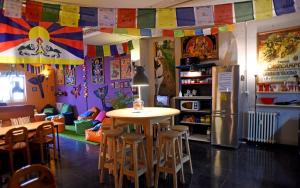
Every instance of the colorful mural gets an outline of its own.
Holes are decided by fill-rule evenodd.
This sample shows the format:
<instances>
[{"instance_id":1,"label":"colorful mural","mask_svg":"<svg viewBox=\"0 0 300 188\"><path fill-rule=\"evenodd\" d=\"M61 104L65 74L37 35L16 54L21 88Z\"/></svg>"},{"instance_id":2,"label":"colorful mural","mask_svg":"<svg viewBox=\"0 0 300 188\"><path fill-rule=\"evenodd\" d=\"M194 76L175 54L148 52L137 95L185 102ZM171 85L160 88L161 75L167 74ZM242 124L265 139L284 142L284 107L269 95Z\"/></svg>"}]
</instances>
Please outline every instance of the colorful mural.
<instances>
[{"instance_id":1,"label":"colorful mural","mask_svg":"<svg viewBox=\"0 0 300 188\"><path fill-rule=\"evenodd\" d=\"M0 18L0 63L19 64L28 64L26 63L35 64L83 64L83 37L81 28L77 28L63 27L56 23L44 22L30 22L23 19L13 18L9 18L2 16Z\"/></svg>"}]
</instances>

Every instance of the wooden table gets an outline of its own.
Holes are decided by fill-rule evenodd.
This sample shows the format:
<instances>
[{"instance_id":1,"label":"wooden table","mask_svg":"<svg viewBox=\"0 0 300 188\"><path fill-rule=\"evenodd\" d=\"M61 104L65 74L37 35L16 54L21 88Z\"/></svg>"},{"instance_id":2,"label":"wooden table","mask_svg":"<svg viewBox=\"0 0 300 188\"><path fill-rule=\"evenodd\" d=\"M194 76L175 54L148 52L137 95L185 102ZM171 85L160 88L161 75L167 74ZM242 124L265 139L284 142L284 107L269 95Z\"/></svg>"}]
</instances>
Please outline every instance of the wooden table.
<instances>
[{"instance_id":1,"label":"wooden table","mask_svg":"<svg viewBox=\"0 0 300 188\"><path fill-rule=\"evenodd\" d=\"M51 122L49 121L39 121L37 122L30 123L14 126L10 126L0 127L0 137L5 136L6 133L11 129L18 127L25 127L29 130L27 131L34 131L38 128L37 127L44 123ZM64 123L57 122L53 122L54 124L55 129L56 127L57 147L59 157L60 159L60 147L59 143L58 126Z\"/></svg>"},{"instance_id":2,"label":"wooden table","mask_svg":"<svg viewBox=\"0 0 300 188\"><path fill-rule=\"evenodd\" d=\"M172 108L154 107L146 107L142 110L137 112L132 108L128 108L115 110L111 111L106 114L107 116L112 118L113 120L113 127L117 127L118 126L118 122L123 123L131 123L144 126L143 127L146 140L146 147L147 157L148 165L147 163L148 170L147 174L150 178L151 176L151 181L150 181L152 185L148 185L148 186L152 186L154 182L153 163L153 124L164 120L169 119L172 126L174 123L174 115L176 115L180 113L181 112L177 109Z\"/></svg>"}]
</instances>

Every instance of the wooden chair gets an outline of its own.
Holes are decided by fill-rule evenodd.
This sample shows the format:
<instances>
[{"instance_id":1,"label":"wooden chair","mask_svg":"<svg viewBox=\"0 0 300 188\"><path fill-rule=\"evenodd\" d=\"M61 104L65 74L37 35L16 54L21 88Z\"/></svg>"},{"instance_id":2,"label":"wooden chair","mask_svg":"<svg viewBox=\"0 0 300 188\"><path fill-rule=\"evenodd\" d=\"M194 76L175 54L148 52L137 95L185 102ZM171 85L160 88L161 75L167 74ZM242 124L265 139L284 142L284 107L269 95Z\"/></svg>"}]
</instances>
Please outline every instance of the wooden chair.
<instances>
[{"instance_id":1,"label":"wooden chair","mask_svg":"<svg viewBox=\"0 0 300 188\"><path fill-rule=\"evenodd\" d=\"M179 143L179 137L180 133L176 131L170 131L172 130L165 132L160 134L159 138L160 142L159 143L159 147L157 157L157 159L161 159L161 155L164 155L164 160L160 161L157 162L155 180L155 188L159 187L158 186L158 184L159 176L160 172L165 173L172 174L173 178L173 188L177 188L177 172L181 170L181 182L183 183L185 182L184 178L182 161L181 156L181 151Z\"/></svg>"},{"instance_id":2,"label":"wooden chair","mask_svg":"<svg viewBox=\"0 0 300 188\"><path fill-rule=\"evenodd\" d=\"M39 145L40 146L40 150L41 162L44 163L44 147L45 145L49 146L51 143L53 146L53 151L54 159L56 159L56 146L55 133L54 126L53 122L46 122L48 123L44 123L37 127L35 139L34 137L31 142ZM49 136L50 135L52 136Z\"/></svg>"},{"instance_id":3,"label":"wooden chair","mask_svg":"<svg viewBox=\"0 0 300 188\"><path fill-rule=\"evenodd\" d=\"M42 165L36 164L32 165L29 165L22 168L16 171L13 175L9 182L8 187L9 188L55 188L56 186L54 177L50 170L46 167Z\"/></svg>"},{"instance_id":4,"label":"wooden chair","mask_svg":"<svg viewBox=\"0 0 300 188\"><path fill-rule=\"evenodd\" d=\"M14 128L8 131L5 136L5 144L2 146L0 146L0 150L5 151L9 153L9 157L11 173L15 172L14 171L14 152L20 150L26 151L28 164L31 164L31 159L29 147L28 138L28 133L27 128L23 127L16 127L18 128Z\"/></svg>"},{"instance_id":5,"label":"wooden chair","mask_svg":"<svg viewBox=\"0 0 300 188\"><path fill-rule=\"evenodd\" d=\"M135 186L135 188L139 188L139 177L147 172L147 159L144 144L144 135L138 134L127 134L123 136L122 137L123 142L122 147L122 155L121 153L122 158L120 164L120 171L119 188L122 188L123 180L123 176L125 175L134 178ZM129 156L129 161L126 161L127 155L127 148L126 148L129 144L131 151L131 156ZM150 178L146 175L147 186L150 182ZM139 153L141 153L141 156L138 156ZM141 159L139 162L139 158Z\"/></svg>"},{"instance_id":6,"label":"wooden chair","mask_svg":"<svg viewBox=\"0 0 300 188\"><path fill-rule=\"evenodd\" d=\"M118 128L118 129L103 130L102 133L102 141L100 145L99 155L98 166L100 178L100 183L104 183L104 169L108 169L109 171L113 171L115 188L116 187L118 187L118 167L117 150L118 140L121 135L123 132L123 130ZM108 140L110 141L110 145L108 145ZM109 157L108 154L112 154ZM111 146L111 148L108 147Z\"/></svg>"}]
</instances>

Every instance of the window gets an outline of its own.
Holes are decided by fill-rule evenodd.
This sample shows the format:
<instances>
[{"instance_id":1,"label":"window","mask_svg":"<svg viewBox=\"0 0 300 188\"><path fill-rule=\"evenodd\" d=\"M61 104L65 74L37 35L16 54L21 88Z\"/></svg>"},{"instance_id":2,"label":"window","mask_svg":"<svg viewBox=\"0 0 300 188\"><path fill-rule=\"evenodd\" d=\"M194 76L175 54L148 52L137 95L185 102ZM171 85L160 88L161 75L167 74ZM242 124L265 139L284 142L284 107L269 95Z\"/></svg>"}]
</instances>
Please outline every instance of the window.
<instances>
[{"instance_id":1,"label":"window","mask_svg":"<svg viewBox=\"0 0 300 188\"><path fill-rule=\"evenodd\" d=\"M1 91L0 92L0 102L5 103L18 103L25 102L26 98L25 91L25 76L21 74L15 75L6 75L0 74Z\"/></svg>"}]
</instances>

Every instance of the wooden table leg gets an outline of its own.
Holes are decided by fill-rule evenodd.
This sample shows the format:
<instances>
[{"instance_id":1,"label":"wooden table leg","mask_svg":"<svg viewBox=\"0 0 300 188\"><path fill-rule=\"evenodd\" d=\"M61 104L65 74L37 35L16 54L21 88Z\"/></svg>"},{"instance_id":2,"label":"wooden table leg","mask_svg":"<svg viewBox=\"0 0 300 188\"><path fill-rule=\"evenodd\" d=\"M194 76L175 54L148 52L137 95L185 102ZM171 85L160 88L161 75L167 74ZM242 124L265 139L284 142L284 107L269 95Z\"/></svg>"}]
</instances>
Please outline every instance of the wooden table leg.
<instances>
[{"instance_id":1,"label":"wooden table leg","mask_svg":"<svg viewBox=\"0 0 300 188\"><path fill-rule=\"evenodd\" d=\"M148 120L143 123L144 132L146 139L146 144L147 162L147 166L148 170L147 171L147 175L150 180L151 181L146 183L148 183L147 187L150 187L154 185L153 165L153 128L151 123L150 120ZM149 184L150 182L150 186Z\"/></svg>"}]
</instances>

